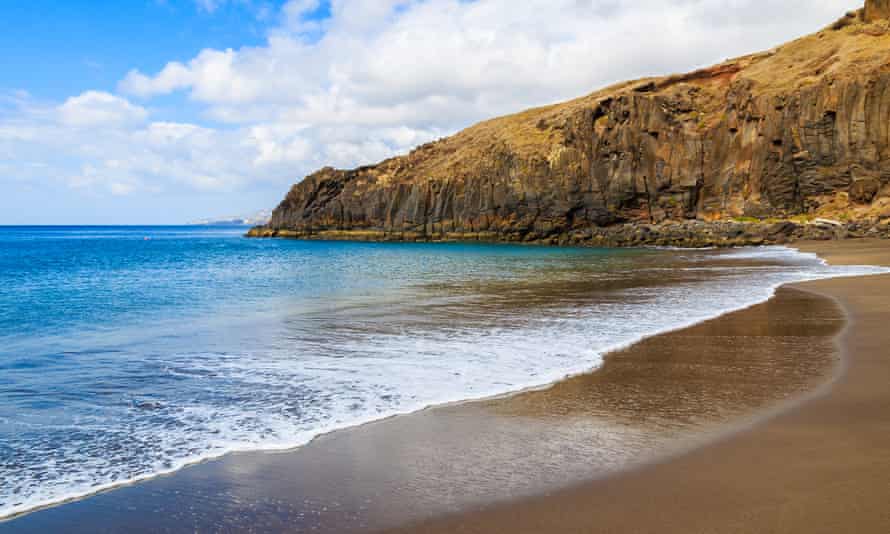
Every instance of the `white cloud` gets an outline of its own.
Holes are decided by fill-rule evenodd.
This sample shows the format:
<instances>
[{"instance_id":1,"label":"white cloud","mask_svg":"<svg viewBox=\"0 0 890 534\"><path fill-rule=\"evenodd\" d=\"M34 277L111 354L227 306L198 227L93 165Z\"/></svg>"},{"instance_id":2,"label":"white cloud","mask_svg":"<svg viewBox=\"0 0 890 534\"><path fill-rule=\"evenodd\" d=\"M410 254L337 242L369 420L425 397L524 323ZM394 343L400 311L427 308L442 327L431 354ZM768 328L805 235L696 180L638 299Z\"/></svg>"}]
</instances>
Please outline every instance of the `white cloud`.
<instances>
[{"instance_id":1,"label":"white cloud","mask_svg":"<svg viewBox=\"0 0 890 534\"><path fill-rule=\"evenodd\" d=\"M235 123L251 123L282 119L319 125L330 124L455 128L485 117L584 94L609 83L628 78L683 70L773 45L797 35L812 31L859 4L860 0L645 0L629 3L606 0L480 0L472 2L457 0L333 0L330 19L322 22L307 20L305 15L318 9L318 0L292 0L283 9L283 25L270 33L266 46L221 51L204 50L188 63L171 63L152 76L134 70L120 84L123 91L143 98L184 90L214 118ZM306 37L321 29L325 31L317 40Z\"/></svg>"},{"instance_id":2,"label":"white cloud","mask_svg":"<svg viewBox=\"0 0 890 534\"><path fill-rule=\"evenodd\" d=\"M67 125L74 126L96 126L123 125L141 122L147 119L148 113L146 109L140 106L134 105L125 99L105 92L93 91L88 91L77 96L68 98L58 109L60 121Z\"/></svg>"},{"instance_id":3,"label":"white cloud","mask_svg":"<svg viewBox=\"0 0 890 534\"><path fill-rule=\"evenodd\" d=\"M95 195L123 196L139 193L182 192L235 192L264 183L274 184L275 196L302 173L327 164L347 166L358 160L381 159L396 151L404 151L435 132L416 132L407 128L371 130L351 126L319 127L307 124L280 122L222 128L214 128L186 122L127 121L106 109L130 110L115 99L87 97L82 100L93 103L98 100L103 106L86 106L78 99L67 108L79 110L62 120L60 108L19 95L14 104L18 111L7 118L0 117L0 168L4 169L3 179L63 186L79 192ZM142 118L142 113L131 113Z\"/></svg>"}]
</instances>

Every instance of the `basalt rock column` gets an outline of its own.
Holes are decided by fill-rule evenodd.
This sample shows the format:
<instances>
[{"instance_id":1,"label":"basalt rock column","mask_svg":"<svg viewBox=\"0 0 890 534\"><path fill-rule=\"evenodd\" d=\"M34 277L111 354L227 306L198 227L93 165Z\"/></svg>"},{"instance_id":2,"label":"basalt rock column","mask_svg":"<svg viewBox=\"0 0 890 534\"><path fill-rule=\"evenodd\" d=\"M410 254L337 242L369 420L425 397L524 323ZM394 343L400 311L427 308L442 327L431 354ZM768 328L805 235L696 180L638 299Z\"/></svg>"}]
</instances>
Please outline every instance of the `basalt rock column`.
<instances>
[{"instance_id":1,"label":"basalt rock column","mask_svg":"<svg viewBox=\"0 0 890 534\"><path fill-rule=\"evenodd\" d=\"M890 0L867 0L865 6L865 20L871 22L882 19L890 18Z\"/></svg>"}]
</instances>

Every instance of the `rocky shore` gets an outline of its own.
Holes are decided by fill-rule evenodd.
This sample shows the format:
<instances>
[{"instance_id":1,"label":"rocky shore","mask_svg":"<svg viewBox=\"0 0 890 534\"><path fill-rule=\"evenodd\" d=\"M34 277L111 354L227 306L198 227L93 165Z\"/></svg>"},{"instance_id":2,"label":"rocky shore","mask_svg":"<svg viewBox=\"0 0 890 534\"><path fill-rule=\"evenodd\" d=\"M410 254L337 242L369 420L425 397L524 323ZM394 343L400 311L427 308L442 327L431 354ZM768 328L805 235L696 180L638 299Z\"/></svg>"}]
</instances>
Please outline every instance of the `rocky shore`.
<instances>
[{"instance_id":1,"label":"rocky shore","mask_svg":"<svg viewBox=\"0 0 890 534\"><path fill-rule=\"evenodd\" d=\"M493 232L424 234L420 232L397 232L382 230L294 230L259 227L250 230L248 237L270 238L274 237L313 240L343 240L389 242L496 242L568 246L632 247L643 246L702 247L724 247L787 244L802 240L819 241L854 238L875 238L890 239L890 221L841 223L830 221L801 223L787 220L770 222L721 221L712 222L691 221L654 224L634 223L574 230L570 232L547 235L514 232L502 233Z\"/></svg>"}]
</instances>

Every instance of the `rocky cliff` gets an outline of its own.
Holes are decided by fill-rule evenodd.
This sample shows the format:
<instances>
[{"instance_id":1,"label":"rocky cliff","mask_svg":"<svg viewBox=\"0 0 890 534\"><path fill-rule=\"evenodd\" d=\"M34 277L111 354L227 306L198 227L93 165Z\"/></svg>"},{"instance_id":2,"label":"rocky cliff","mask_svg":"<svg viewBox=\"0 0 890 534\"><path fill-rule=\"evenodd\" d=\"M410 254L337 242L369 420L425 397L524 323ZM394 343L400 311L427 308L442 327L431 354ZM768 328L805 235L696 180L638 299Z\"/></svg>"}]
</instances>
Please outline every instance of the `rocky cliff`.
<instances>
[{"instance_id":1,"label":"rocky cliff","mask_svg":"<svg viewBox=\"0 0 890 534\"><path fill-rule=\"evenodd\" d=\"M484 122L448 138L419 147L407 155L353 170L321 169L293 187L275 211L268 225L253 229L250 235L368 239L435 240L485 239L511 241L610 244L710 244L775 241L806 235L835 235L840 232L887 233L890 216L890 24L889 0L869 0L864 10L849 13L822 31L776 48L686 74L639 80L610 87L576 100ZM811 224L817 218L841 222Z\"/></svg>"},{"instance_id":2,"label":"rocky cliff","mask_svg":"<svg viewBox=\"0 0 890 534\"><path fill-rule=\"evenodd\" d=\"M864 18L867 22L871 22L890 17L890 0L867 0L864 10Z\"/></svg>"}]
</instances>

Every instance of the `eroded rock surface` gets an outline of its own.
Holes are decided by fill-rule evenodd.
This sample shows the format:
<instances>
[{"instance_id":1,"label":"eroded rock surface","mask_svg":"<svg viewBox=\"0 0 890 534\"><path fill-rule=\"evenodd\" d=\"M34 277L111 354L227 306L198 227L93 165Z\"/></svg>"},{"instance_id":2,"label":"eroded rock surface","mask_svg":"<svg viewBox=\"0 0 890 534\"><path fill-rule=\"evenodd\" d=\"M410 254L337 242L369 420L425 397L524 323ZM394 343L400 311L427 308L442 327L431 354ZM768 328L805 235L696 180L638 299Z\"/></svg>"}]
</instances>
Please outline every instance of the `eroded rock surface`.
<instances>
[{"instance_id":1,"label":"eroded rock surface","mask_svg":"<svg viewBox=\"0 0 890 534\"><path fill-rule=\"evenodd\" d=\"M819 229L799 229L815 218L833 218L864 232L885 227L890 215L890 111L890 0L869 0L865 10L850 13L824 30L764 53L750 55L687 74L627 82L569 102L480 123L453 136L415 149L410 154L354 170L321 169L293 187L274 213L268 226L255 228L250 235L374 239L435 240L481 239L510 241L609 244L685 244L689 239L667 239L682 221L700 221L693 229L712 229L712 242L735 244L747 233L719 222L760 221L751 241L781 242ZM620 238L627 226L640 229L644 237ZM765 230L793 218L795 229Z\"/></svg>"},{"instance_id":2,"label":"eroded rock surface","mask_svg":"<svg viewBox=\"0 0 890 534\"><path fill-rule=\"evenodd\" d=\"M873 22L890 17L890 0L867 0L866 2L864 15L866 21Z\"/></svg>"}]
</instances>

